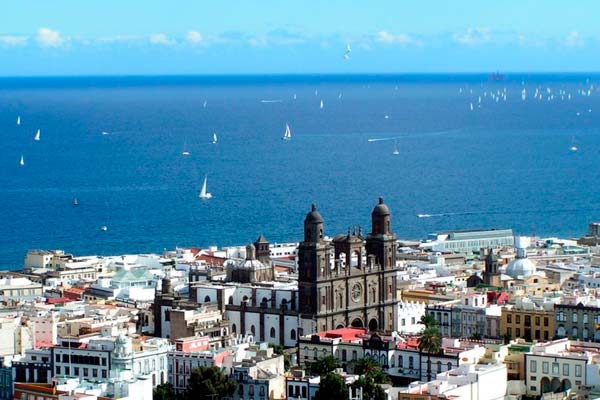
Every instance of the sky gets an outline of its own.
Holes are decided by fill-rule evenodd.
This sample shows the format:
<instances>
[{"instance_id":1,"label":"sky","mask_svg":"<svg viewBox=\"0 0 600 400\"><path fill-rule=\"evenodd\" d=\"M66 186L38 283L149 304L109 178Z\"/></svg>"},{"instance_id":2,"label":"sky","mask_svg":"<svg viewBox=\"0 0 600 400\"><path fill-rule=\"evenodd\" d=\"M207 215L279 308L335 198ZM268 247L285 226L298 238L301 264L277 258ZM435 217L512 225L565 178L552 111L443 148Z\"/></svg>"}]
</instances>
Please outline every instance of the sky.
<instances>
[{"instance_id":1,"label":"sky","mask_svg":"<svg viewBox=\"0 0 600 400\"><path fill-rule=\"evenodd\" d=\"M7 0L2 3L0 17L0 76L199 74L404 73L535 72L600 72L600 3L596 0L579 0L575 2L548 0L458 0L454 1L436 0L403 1L399 0L329 0L227 1L176 0L168 1L142 0ZM345 59L348 44L351 50Z\"/></svg>"}]
</instances>

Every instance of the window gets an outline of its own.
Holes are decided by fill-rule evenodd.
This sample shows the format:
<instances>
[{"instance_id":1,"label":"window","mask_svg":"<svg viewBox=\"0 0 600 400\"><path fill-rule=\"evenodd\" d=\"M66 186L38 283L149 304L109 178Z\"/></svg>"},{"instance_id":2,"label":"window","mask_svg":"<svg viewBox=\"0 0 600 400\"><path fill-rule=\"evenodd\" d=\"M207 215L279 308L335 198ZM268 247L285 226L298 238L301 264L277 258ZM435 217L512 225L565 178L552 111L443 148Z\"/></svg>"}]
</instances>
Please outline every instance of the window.
<instances>
[{"instance_id":1,"label":"window","mask_svg":"<svg viewBox=\"0 0 600 400\"><path fill-rule=\"evenodd\" d=\"M578 337L578 329L577 327L573 327L572 330L572 338L575 339Z\"/></svg>"},{"instance_id":2,"label":"window","mask_svg":"<svg viewBox=\"0 0 600 400\"><path fill-rule=\"evenodd\" d=\"M206 295L204 299L205 304L206 303L211 301L211 300L210 296Z\"/></svg>"},{"instance_id":3,"label":"window","mask_svg":"<svg viewBox=\"0 0 600 400\"><path fill-rule=\"evenodd\" d=\"M437 361L437 373L441 373L442 371L442 365L441 361Z\"/></svg>"},{"instance_id":4,"label":"window","mask_svg":"<svg viewBox=\"0 0 600 400\"><path fill-rule=\"evenodd\" d=\"M253 397L254 395L254 387L253 385L249 385L249 391L248 391L250 396Z\"/></svg>"},{"instance_id":5,"label":"window","mask_svg":"<svg viewBox=\"0 0 600 400\"><path fill-rule=\"evenodd\" d=\"M167 322L171 321L170 320L170 310L166 309L168 310L165 310L164 315L164 320Z\"/></svg>"},{"instance_id":6,"label":"window","mask_svg":"<svg viewBox=\"0 0 600 400\"><path fill-rule=\"evenodd\" d=\"M301 388L302 393L302 397L305 398L307 397L307 390L306 386L302 386L302 390Z\"/></svg>"},{"instance_id":7,"label":"window","mask_svg":"<svg viewBox=\"0 0 600 400\"><path fill-rule=\"evenodd\" d=\"M413 369L414 367L414 358L413 356L409 356L409 369Z\"/></svg>"},{"instance_id":8,"label":"window","mask_svg":"<svg viewBox=\"0 0 600 400\"><path fill-rule=\"evenodd\" d=\"M515 334L517 338L520 338L521 337L521 333L520 328L516 328L515 330Z\"/></svg>"},{"instance_id":9,"label":"window","mask_svg":"<svg viewBox=\"0 0 600 400\"><path fill-rule=\"evenodd\" d=\"M403 357L404 356L400 355L398 357L398 366L399 368L403 368Z\"/></svg>"},{"instance_id":10,"label":"window","mask_svg":"<svg viewBox=\"0 0 600 400\"><path fill-rule=\"evenodd\" d=\"M347 356L347 352L344 348L341 353L342 359L342 361L346 361Z\"/></svg>"},{"instance_id":11,"label":"window","mask_svg":"<svg viewBox=\"0 0 600 400\"><path fill-rule=\"evenodd\" d=\"M83 368L83 374L86 378L88 375L88 368Z\"/></svg>"},{"instance_id":12,"label":"window","mask_svg":"<svg viewBox=\"0 0 600 400\"><path fill-rule=\"evenodd\" d=\"M577 323L578 318L577 317L577 313L575 312L573 312L572 317L572 321L573 323Z\"/></svg>"},{"instance_id":13,"label":"window","mask_svg":"<svg viewBox=\"0 0 600 400\"><path fill-rule=\"evenodd\" d=\"M531 316L529 315L525 315L525 326L530 326L531 324Z\"/></svg>"},{"instance_id":14,"label":"window","mask_svg":"<svg viewBox=\"0 0 600 400\"><path fill-rule=\"evenodd\" d=\"M552 365L552 374L554 375L558 375L560 374L559 363L555 362L553 362Z\"/></svg>"},{"instance_id":15,"label":"window","mask_svg":"<svg viewBox=\"0 0 600 400\"><path fill-rule=\"evenodd\" d=\"M511 339L512 337L512 329L513 328L509 327L507 329L507 334Z\"/></svg>"},{"instance_id":16,"label":"window","mask_svg":"<svg viewBox=\"0 0 600 400\"><path fill-rule=\"evenodd\" d=\"M353 350L352 355L352 360L355 361L357 360L357 351L355 350Z\"/></svg>"},{"instance_id":17,"label":"window","mask_svg":"<svg viewBox=\"0 0 600 400\"><path fill-rule=\"evenodd\" d=\"M583 322L584 324L588 323L588 316L587 314L583 314Z\"/></svg>"},{"instance_id":18,"label":"window","mask_svg":"<svg viewBox=\"0 0 600 400\"><path fill-rule=\"evenodd\" d=\"M530 363L530 371L534 373L538 372L537 371L537 361L535 360L531 360Z\"/></svg>"},{"instance_id":19,"label":"window","mask_svg":"<svg viewBox=\"0 0 600 400\"><path fill-rule=\"evenodd\" d=\"M518 315L515 315L515 322L518 324L522 323L521 322L521 317L520 319L521 315L520 314L516 314Z\"/></svg>"},{"instance_id":20,"label":"window","mask_svg":"<svg viewBox=\"0 0 600 400\"><path fill-rule=\"evenodd\" d=\"M537 376L533 375L531 375L530 378L531 381L535 381L537 380Z\"/></svg>"},{"instance_id":21,"label":"window","mask_svg":"<svg viewBox=\"0 0 600 400\"><path fill-rule=\"evenodd\" d=\"M577 377L581 377L582 375L582 366L580 365L575 365L575 376Z\"/></svg>"},{"instance_id":22,"label":"window","mask_svg":"<svg viewBox=\"0 0 600 400\"><path fill-rule=\"evenodd\" d=\"M544 326L547 327L549 326L549 319L548 317L544 317Z\"/></svg>"},{"instance_id":23,"label":"window","mask_svg":"<svg viewBox=\"0 0 600 400\"><path fill-rule=\"evenodd\" d=\"M107 378L107 372L106 370L102 370L102 378Z\"/></svg>"},{"instance_id":24,"label":"window","mask_svg":"<svg viewBox=\"0 0 600 400\"><path fill-rule=\"evenodd\" d=\"M538 316L535 317L535 322L536 326L539 326L540 324L540 317Z\"/></svg>"},{"instance_id":25,"label":"window","mask_svg":"<svg viewBox=\"0 0 600 400\"><path fill-rule=\"evenodd\" d=\"M97 369L93 368L95 369L92 369L92 376L94 377L98 377L98 373Z\"/></svg>"},{"instance_id":26,"label":"window","mask_svg":"<svg viewBox=\"0 0 600 400\"><path fill-rule=\"evenodd\" d=\"M296 333L295 329L292 329L290 333L290 336L291 340L296 340Z\"/></svg>"},{"instance_id":27,"label":"window","mask_svg":"<svg viewBox=\"0 0 600 400\"><path fill-rule=\"evenodd\" d=\"M406 324L405 323L405 319L403 319L405 318L401 319L401 326L405 326Z\"/></svg>"},{"instance_id":28,"label":"window","mask_svg":"<svg viewBox=\"0 0 600 400\"><path fill-rule=\"evenodd\" d=\"M67 367L65 367L65 375L69 376L70 374L70 369L67 365Z\"/></svg>"},{"instance_id":29,"label":"window","mask_svg":"<svg viewBox=\"0 0 600 400\"><path fill-rule=\"evenodd\" d=\"M79 367L74 367L74 374L75 376L79 376Z\"/></svg>"},{"instance_id":30,"label":"window","mask_svg":"<svg viewBox=\"0 0 600 400\"><path fill-rule=\"evenodd\" d=\"M542 371L544 374L548 374L549 372L549 363L544 361L542 364Z\"/></svg>"},{"instance_id":31,"label":"window","mask_svg":"<svg viewBox=\"0 0 600 400\"><path fill-rule=\"evenodd\" d=\"M264 396L265 394L265 390L264 386L260 386L259 389L259 394L260 396Z\"/></svg>"},{"instance_id":32,"label":"window","mask_svg":"<svg viewBox=\"0 0 600 400\"><path fill-rule=\"evenodd\" d=\"M313 357L316 361L318 358L318 352L317 348L314 348L313 353Z\"/></svg>"},{"instance_id":33,"label":"window","mask_svg":"<svg viewBox=\"0 0 600 400\"><path fill-rule=\"evenodd\" d=\"M275 328L273 327L271 327L270 330L270 336L271 338L275 338L276 336Z\"/></svg>"},{"instance_id":34,"label":"window","mask_svg":"<svg viewBox=\"0 0 600 400\"><path fill-rule=\"evenodd\" d=\"M507 323L512 323L512 314L507 314Z\"/></svg>"},{"instance_id":35,"label":"window","mask_svg":"<svg viewBox=\"0 0 600 400\"><path fill-rule=\"evenodd\" d=\"M563 363L563 375L569 375L569 364L565 363L564 365Z\"/></svg>"}]
</instances>

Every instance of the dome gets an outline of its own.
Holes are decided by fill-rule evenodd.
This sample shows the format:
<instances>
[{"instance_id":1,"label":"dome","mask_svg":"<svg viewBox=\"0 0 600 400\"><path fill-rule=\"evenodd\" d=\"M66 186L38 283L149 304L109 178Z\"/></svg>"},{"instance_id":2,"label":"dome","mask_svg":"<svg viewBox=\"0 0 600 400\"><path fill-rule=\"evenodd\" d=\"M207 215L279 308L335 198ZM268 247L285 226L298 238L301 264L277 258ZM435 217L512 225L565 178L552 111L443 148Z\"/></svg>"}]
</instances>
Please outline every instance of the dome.
<instances>
[{"instance_id":1,"label":"dome","mask_svg":"<svg viewBox=\"0 0 600 400\"><path fill-rule=\"evenodd\" d=\"M311 211L307 215L305 219L305 223L312 223L316 224L320 223L324 223L324 221L321 215L317 210L316 204L312 204Z\"/></svg>"},{"instance_id":2,"label":"dome","mask_svg":"<svg viewBox=\"0 0 600 400\"><path fill-rule=\"evenodd\" d=\"M526 258L517 258L509 263L506 270L506 274L514 278L521 277L528 277L532 275L536 272L536 268L533 262Z\"/></svg>"},{"instance_id":3,"label":"dome","mask_svg":"<svg viewBox=\"0 0 600 400\"><path fill-rule=\"evenodd\" d=\"M388 216L391 214L389 209L387 205L383 202L383 197L381 197L380 196L378 206L377 204L373 210L372 215L373 216Z\"/></svg>"}]
</instances>

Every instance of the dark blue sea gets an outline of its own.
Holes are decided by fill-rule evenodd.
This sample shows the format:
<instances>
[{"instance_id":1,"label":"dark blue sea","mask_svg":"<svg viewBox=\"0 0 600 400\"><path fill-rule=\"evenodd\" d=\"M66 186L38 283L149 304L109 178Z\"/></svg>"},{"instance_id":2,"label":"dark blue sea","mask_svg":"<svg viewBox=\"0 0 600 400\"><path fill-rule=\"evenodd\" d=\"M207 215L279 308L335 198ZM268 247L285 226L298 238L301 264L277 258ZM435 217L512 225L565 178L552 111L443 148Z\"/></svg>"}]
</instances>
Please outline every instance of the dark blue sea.
<instances>
[{"instance_id":1,"label":"dark blue sea","mask_svg":"<svg viewBox=\"0 0 600 400\"><path fill-rule=\"evenodd\" d=\"M423 238L429 233L448 229L513 228L516 233L578 237L586 232L588 223L600 218L600 93L597 89L598 75L508 75L504 81L493 81L486 75L175 77L55 78L0 79L0 268L21 268L28 248L63 249L78 255L156 252L177 246L195 246L245 244L263 233L272 241L295 241L301 239L303 219L312 202L316 202L326 222L326 234L345 232L349 226L370 224L370 211L382 195L393 212L393 228L400 238ZM203 202L198 196L205 173L213 199ZM293 140L281 141L286 122L292 128ZM217 131L220 143L212 145L212 132ZM33 141L36 129L41 129L41 141ZM520 94L524 87L528 96L524 102ZM537 88L543 99L532 98ZM432 214L430 218L419 218L416 214ZM391 154L397 144L400 155ZM18 165L23 154L25 166Z\"/></svg>"}]
</instances>

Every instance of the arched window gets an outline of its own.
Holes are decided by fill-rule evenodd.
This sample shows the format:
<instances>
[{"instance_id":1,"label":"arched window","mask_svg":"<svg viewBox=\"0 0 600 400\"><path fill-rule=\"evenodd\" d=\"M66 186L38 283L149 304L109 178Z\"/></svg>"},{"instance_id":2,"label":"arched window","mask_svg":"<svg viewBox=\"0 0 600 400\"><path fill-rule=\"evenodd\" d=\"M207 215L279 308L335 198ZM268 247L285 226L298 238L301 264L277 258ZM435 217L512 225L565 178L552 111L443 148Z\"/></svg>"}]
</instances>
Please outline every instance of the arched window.
<instances>
[{"instance_id":1,"label":"arched window","mask_svg":"<svg viewBox=\"0 0 600 400\"><path fill-rule=\"evenodd\" d=\"M442 363L441 361L437 361L437 372L440 373L442 372Z\"/></svg>"},{"instance_id":2,"label":"arched window","mask_svg":"<svg viewBox=\"0 0 600 400\"><path fill-rule=\"evenodd\" d=\"M318 352L317 348L314 348L313 353L313 357L316 361L318 358Z\"/></svg>"},{"instance_id":3,"label":"arched window","mask_svg":"<svg viewBox=\"0 0 600 400\"><path fill-rule=\"evenodd\" d=\"M208 295L206 295L204 299L205 304L206 302L210 302L211 300L210 296Z\"/></svg>"},{"instance_id":4,"label":"arched window","mask_svg":"<svg viewBox=\"0 0 600 400\"><path fill-rule=\"evenodd\" d=\"M268 305L268 301L267 297L263 297L261 302L261 306L262 308L266 308Z\"/></svg>"},{"instance_id":5,"label":"arched window","mask_svg":"<svg viewBox=\"0 0 600 400\"><path fill-rule=\"evenodd\" d=\"M253 325L251 325L251 332L254 337L256 334L255 330L255 326Z\"/></svg>"},{"instance_id":6,"label":"arched window","mask_svg":"<svg viewBox=\"0 0 600 400\"><path fill-rule=\"evenodd\" d=\"M271 338L275 338L276 334L275 329L276 328L272 327L270 329L270 336Z\"/></svg>"},{"instance_id":7,"label":"arched window","mask_svg":"<svg viewBox=\"0 0 600 400\"><path fill-rule=\"evenodd\" d=\"M229 296L228 303L228 304L232 305L234 304L234 300L233 296Z\"/></svg>"},{"instance_id":8,"label":"arched window","mask_svg":"<svg viewBox=\"0 0 600 400\"><path fill-rule=\"evenodd\" d=\"M292 329L290 333L290 336L291 340L296 340L296 333L295 329Z\"/></svg>"},{"instance_id":9,"label":"arched window","mask_svg":"<svg viewBox=\"0 0 600 400\"><path fill-rule=\"evenodd\" d=\"M233 333L237 333L237 328L235 323L233 323L232 326L232 331Z\"/></svg>"},{"instance_id":10,"label":"arched window","mask_svg":"<svg viewBox=\"0 0 600 400\"><path fill-rule=\"evenodd\" d=\"M451 362L448 362L447 365L447 370L449 371L453 369L453 366Z\"/></svg>"},{"instance_id":11,"label":"arched window","mask_svg":"<svg viewBox=\"0 0 600 400\"><path fill-rule=\"evenodd\" d=\"M404 356L400 355L398 357L398 366L399 368L403 368L403 357Z\"/></svg>"}]
</instances>

